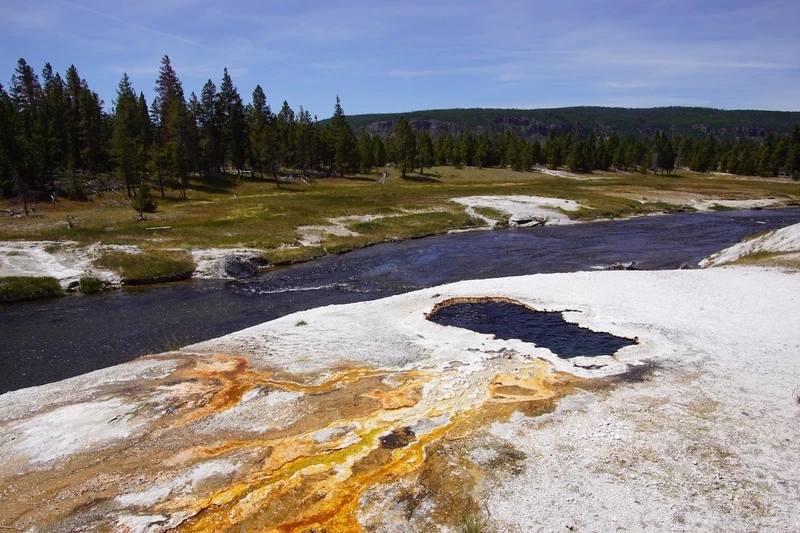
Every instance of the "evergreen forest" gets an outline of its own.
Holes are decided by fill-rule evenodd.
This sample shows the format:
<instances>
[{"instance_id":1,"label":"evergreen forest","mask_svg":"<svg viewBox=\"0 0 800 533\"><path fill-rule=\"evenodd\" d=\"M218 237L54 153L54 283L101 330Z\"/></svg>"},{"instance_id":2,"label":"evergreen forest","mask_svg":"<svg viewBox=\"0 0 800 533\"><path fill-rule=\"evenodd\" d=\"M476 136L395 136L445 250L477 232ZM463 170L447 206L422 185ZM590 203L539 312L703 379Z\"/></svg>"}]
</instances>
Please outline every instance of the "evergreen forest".
<instances>
[{"instance_id":1,"label":"evergreen forest","mask_svg":"<svg viewBox=\"0 0 800 533\"><path fill-rule=\"evenodd\" d=\"M684 167L696 172L720 172L800 179L800 124L787 131L769 130L762 136L719 137L676 134L666 128L645 135L611 129L599 133L578 123L573 127L551 127L543 138L530 137L510 129L477 133L468 128L429 128L429 121L393 117L387 130L371 134L365 122L354 132L337 95L331 117L321 122L301 106L295 112L285 100L275 113L261 86L254 87L247 105L225 68L218 86L208 79L199 94L186 94L168 56L163 57L155 87L155 96L150 102L133 87L127 75L121 78L110 111L73 65L62 76L46 63L40 74L21 58L7 88L0 84L0 197L18 199L26 210L29 200L55 200L59 195L80 201L105 188L124 187L129 197L178 191L185 198L190 181L221 173L252 174L280 185L289 174L319 177L366 173L393 163L404 175L433 166L509 167L522 172L540 165L582 173L611 170L671 174Z\"/></svg>"}]
</instances>

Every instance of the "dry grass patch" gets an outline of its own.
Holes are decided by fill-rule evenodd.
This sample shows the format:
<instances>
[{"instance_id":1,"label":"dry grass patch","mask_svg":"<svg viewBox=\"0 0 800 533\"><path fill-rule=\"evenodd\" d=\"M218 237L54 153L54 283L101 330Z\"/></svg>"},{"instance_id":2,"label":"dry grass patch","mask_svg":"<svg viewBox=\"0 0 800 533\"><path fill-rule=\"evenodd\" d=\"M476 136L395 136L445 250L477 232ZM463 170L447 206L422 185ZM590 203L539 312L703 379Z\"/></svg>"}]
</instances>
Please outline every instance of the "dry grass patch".
<instances>
[{"instance_id":1,"label":"dry grass patch","mask_svg":"<svg viewBox=\"0 0 800 533\"><path fill-rule=\"evenodd\" d=\"M756 266L776 267L787 268L793 270L800 270L800 253L794 252L780 252L756 251L745 255L729 264Z\"/></svg>"}]
</instances>

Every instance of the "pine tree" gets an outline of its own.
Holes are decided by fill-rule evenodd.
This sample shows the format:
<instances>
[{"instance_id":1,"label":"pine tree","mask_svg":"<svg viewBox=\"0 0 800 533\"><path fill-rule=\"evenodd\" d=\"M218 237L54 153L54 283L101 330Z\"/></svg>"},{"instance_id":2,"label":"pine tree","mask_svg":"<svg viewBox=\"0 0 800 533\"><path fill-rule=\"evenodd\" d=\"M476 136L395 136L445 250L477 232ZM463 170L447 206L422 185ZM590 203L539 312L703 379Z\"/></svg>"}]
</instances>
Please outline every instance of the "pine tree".
<instances>
[{"instance_id":1,"label":"pine tree","mask_svg":"<svg viewBox=\"0 0 800 533\"><path fill-rule=\"evenodd\" d=\"M466 165L471 165L473 161L474 147L474 138L470 131L468 130L458 136L458 140L455 144L453 156L455 165L459 167Z\"/></svg>"},{"instance_id":2,"label":"pine tree","mask_svg":"<svg viewBox=\"0 0 800 533\"><path fill-rule=\"evenodd\" d=\"M185 103L178 98L172 100L167 114L168 120L164 128L166 135L166 142L164 146L166 153L166 163L171 176L181 190L182 198L186 200L186 190L188 186L188 179L191 168L191 162L189 150L191 143L191 118Z\"/></svg>"},{"instance_id":3,"label":"pine tree","mask_svg":"<svg viewBox=\"0 0 800 533\"><path fill-rule=\"evenodd\" d=\"M306 175L308 171L314 164L315 151L314 132L314 125L309 112L300 106L294 131L294 144L297 149L297 155L299 164L303 175Z\"/></svg>"},{"instance_id":4,"label":"pine tree","mask_svg":"<svg viewBox=\"0 0 800 533\"><path fill-rule=\"evenodd\" d=\"M333 165L338 171L341 177L346 172L351 172L356 170L358 162L357 141L347 121L338 96L337 94L334 113L331 119L330 124L331 133L330 137L333 142Z\"/></svg>"},{"instance_id":5,"label":"pine tree","mask_svg":"<svg viewBox=\"0 0 800 533\"><path fill-rule=\"evenodd\" d=\"M277 140L275 128L275 118L270 107L267 103L267 99L260 85L257 85L252 96L252 103L249 109L248 127L253 164L254 168L260 172L263 179L263 173L266 169L272 173L276 186L280 187L277 172L277 168L279 164L279 156L277 148Z\"/></svg>"},{"instance_id":6,"label":"pine tree","mask_svg":"<svg viewBox=\"0 0 800 533\"><path fill-rule=\"evenodd\" d=\"M153 142L153 126L150 119L149 109L144 94L140 92L137 104L137 130L140 134L138 149L140 153L140 161L141 167L140 172L144 175L149 163L149 156Z\"/></svg>"},{"instance_id":7,"label":"pine tree","mask_svg":"<svg viewBox=\"0 0 800 533\"><path fill-rule=\"evenodd\" d=\"M530 159L531 165L542 165L545 161L542 147L538 140L534 140L529 144L529 149Z\"/></svg>"},{"instance_id":8,"label":"pine tree","mask_svg":"<svg viewBox=\"0 0 800 533\"><path fill-rule=\"evenodd\" d=\"M30 191L38 186L38 182L42 166L42 142L40 113L43 105L43 94L39 80L34 70L21 58L18 62L15 73L12 77L10 96L17 111L17 123L14 147L18 156L9 155L16 160L13 170L12 180L14 189L23 203L23 210L28 214L27 203Z\"/></svg>"},{"instance_id":9,"label":"pine tree","mask_svg":"<svg viewBox=\"0 0 800 533\"><path fill-rule=\"evenodd\" d=\"M117 165L117 173L125 182L128 197L132 197L138 186L138 177L141 166L141 155L139 149L139 124L138 101L128 76L124 74L119 84L115 103L114 124L111 147L111 153Z\"/></svg>"},{"instance_id":10,"label":"pine tree","mask_svg":"<svg viewBox=\"0 0 800 533\"><path fill-rule=\"evenodd\" d=\"M391 144L394 152L393 158L395 162L401 169L401 176L405 179L407 171L415 167L416 157L416 140L414 132L405 118L401 116L395 125L392 136L393 138Z\"/></svg>"},{"instance_id":11,"label":"pine tree","mask_svg":"<svg viewBox=\"0 0 800 533\"><path fill-rule=\"evenodd\" d=\"M199 144L204 168L220 172L224 163L224 156L221 148L222 144L220 126L218 97L216 85L209 79L203 87L200 98L197 118L200 129L200 135Z\"/></svg>"},{"instance_id":12,"label":"pine tree","mask_svg":"<svg viewBox=\"0 0 800 533\"><path fill-rule=\"evenodd\" d=\"M436 164L440 166L453 164L453 139L452 135L448 129L445 129L444 132L438 135L435 144Z\"/></svg>"},{"instance_id":13,"label":"pine tree","mask_svg":"<svg viewBox=\"0 0 800 533\"><path fill-rule=\"evenodd\" d=\"M795 125L791 135L791 141L788 155L787 156L787 172L795 180L800 179L800 125Z\"/></svg>"},{"instance_id":14,"label":"pine tree","mask_svg":"<svg viewBox=\"0 0 800 533\"><path fill-rule=\"evenodd\" d=\"M417 146L418 161L420 168L420 174L424 174L424 167L429 167L433 165L434 157L434 153L433 142L427 129L421 128L423 129L418 130L416 138Z\"/></svg>"},{"instance_id":15,"label":"pine tree","mask_svg":"<svg viewBox=\"0 0 800 533\"><path fill-rule=\"evenodd\" d=\"M361 172L366 173L370 173L375 165L375 157L372 138L366 131L362 130L358 137L358 143L359 165Z\"/></svg>"},{"instance_id":16,"label":"pine tree","mask_svg":"<svg viewBox=\"0 0 800 533\"><path fill-rule=\"evenodd\" d=\"M185 101L182 85L176 73L171 64L169 56L165 55L162 59L161 65L156 83L155 90L157 97L162 125L167 123L169 119L169 112L174 100Z\"/></svg>"},{"instance_id":17,"label":"pine tree","mask_svg":"<svg viewBox=\"0 0 800 533\"><path fill-rule=\"evenodd\" d=\"M488 137L486 134L482 134L477 140L475 150L475 163L478 167L480 169L487 165L490 155L490 146Z\"/></svg>"},{"instance_id":18,"label":"pine tree","mask_svg":"<svg viewBox=\"0 0 800 533\"><path fill-rule=\"evenodd\" d=\"M66 132L66 124L65 87L63 81L58 73L54 74L51 65L47 62L41 75L44 82L43 93L43 108L40 117L41 123L39 127L42 138L42 173L51 181L51 193L56 194L55 175L63 175L66 164L66 158L68 143Z\"/></svg>"},{"instance_id":19,"label":"pine tree","mask_svg":"<svg viewBox=\"0 0 800 533\"><path fill-rule=\"evenodd\" d=\"M373 154L373 160L376 166L381 167L385 167L388 161L388 158L386 146L383 140L379 135L372 136Z\"/></svg>"},{"instance_id":20,"label":"pine tree","mask_svg":"<svg viewBox=\"0 0 800 533\"><path fill-rule=\"evenodd\" d=\"M90 90L86 81L82 79L82 89L79 99L81 121L79 125L80 134L84 141L81 157L84 165L84 171L90 176L104 169L104 160L106 149L105 143L106 133L106 120L102 109L103 103L96 92Z\"/></svg>"},{"instance_id":21,"label":"pine tree","mask_svg":"<svg viewBox=\"0 0 800 533\"><path fill-rule=\"evenodd\" d=\"M279 157L280 165L285 168L291 167L296 168L296 148L294 144L295 113L291 108L286 100L284 101L276 119L277 142L279 150Z\"/></svg>"},{"instance_id":22,"label":"pine tree","mask_svg":"<svg viewBox=\"0 0 800 533\"><path fill-rule=\"evenodd\" d=\"M163 181L163 172L167 173L181 190L182 196L185 200L189 174L191 167L191 147L193 143L192 135L194 130L193 120L188 110L181 83L170 62L169 57L165 55L163 59L155 89L157 96L153 101L153 105L157 114L157 124L158 133L155 153L158 160L157 164L162 195L164 198Z\"/></svg>"},{"instance_id":23,"label":"pine tree","mask_svg":"<svg viewBox=\"0 0 800 533\"><path fill-rule=\"evenodd\" d=\"M82 121L80 100L83 89L82 81L75 66L71 65L67 70L65 74L66 85L67 115L67 122L68 152L67 161L68 173L73 176L83 168L82 154L84 150L85 141L81 134L80 125Z\"/></svg>"},{"instance_id":24,"label":"pine tree","mask_svg":"<svg viewBox=\"0 0 800 533\"><path fill-rule=\"evenodd\" d=\"M773 167L773 155L776 149L778 142L778 135L773 131L769 131L765 137L761 145L759 152L759 165L758 174L761 176L773 176L777 175L777 165Z\"/></svg>"},{"instance_id":25,"label":"pine tree","mask_svg":"<svg viewBox=\"0 0 800 533\"><path fill-rule=\"evenodd\" d=\"M248 152L248 137L246 119L242 99L232 81L227 69L225 67L218 97L219 113L222 143L224 148L225 157L228 163L241 174Z\"/></svg>"},{"instance_id":26,"label":"pine tree","mask_svg":"<svg viewBox=\"0 0 800 533\"><path fill-rule=\"evenodd\" d=\"M193 91L189 97L188 108L192 127L190 153L191 168L196 169L199 176L203 176L205 169L202 161L200 145L200 129L199 125L200 105L199 99Z\"/></svg>"},{"instance_id":27,"label":"pine tree","mask_svg":"<svg viewBox=\"0 0 800 533\"><path fill-rule=\"evenodd\" d=\"M19 151L17 147L17 110L11 98L0 82L0 196L7 197L11 195L15 184L14 180L18 173L18 162Z\"/></svg>"},{"instance_id":28,"label":"pine tree","mask_svg":"<svg viewBox=\"0 0 800 533\"><path fill-rule=\"evenodd\" d=\"M562 143L560 139L556 135L555 131L551 129L548 133L545 143L544 152L545 150L546 161L549 168L554 169L559 167L564 164L564 159Z\"/></svg>"}]
</instances>

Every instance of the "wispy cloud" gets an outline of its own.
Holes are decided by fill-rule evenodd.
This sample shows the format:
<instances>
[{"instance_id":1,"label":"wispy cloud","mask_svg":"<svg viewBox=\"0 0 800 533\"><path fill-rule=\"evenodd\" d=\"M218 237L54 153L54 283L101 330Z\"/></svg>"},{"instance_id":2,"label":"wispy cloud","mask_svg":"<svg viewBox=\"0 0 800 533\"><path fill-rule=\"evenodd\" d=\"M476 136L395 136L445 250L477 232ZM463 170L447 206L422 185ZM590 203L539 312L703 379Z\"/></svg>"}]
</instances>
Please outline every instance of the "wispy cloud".
<instances>
[{"instance_id":1,"label":"wispy cloud","mask_svg":"<svg viewBox=\"0 0 800 533\"><path fill-rule=\"evenodd\" d=\"M88 12L98 16L112 21L132 29L145 32L170 39L193 46L212 50L214 49L198 42L186 38L179 35L165 32L137 24L132 23L122 18L65 0L59 0L59 2L70 7Z\"/></svg>"}]
</instances>

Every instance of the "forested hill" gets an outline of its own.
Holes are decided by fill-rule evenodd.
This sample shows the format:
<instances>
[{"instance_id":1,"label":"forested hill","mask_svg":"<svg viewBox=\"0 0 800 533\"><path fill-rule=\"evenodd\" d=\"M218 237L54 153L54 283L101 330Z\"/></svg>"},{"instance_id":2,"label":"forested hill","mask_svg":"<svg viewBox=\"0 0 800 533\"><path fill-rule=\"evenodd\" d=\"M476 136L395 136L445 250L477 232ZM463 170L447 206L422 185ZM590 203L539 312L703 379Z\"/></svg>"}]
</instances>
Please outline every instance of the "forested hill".
<instances>
[{"instance_id":1,"label":"forested hill","mask_svg":"<svg viewBox=\"0 0 800 533\"><path fill-rule=\"evenodd\" d=\"M348 116L348 122L356 132L361 130L386 137L391 133L397 119L403 115L415 130L426 129L435 137L446 128L453 135L469 130L474 134L489 133L499 134L508 131L528 139L543 140L551 129L560 134L580 128L582 135L592 131L603 137L615 131L622 136L629 134L639 137L650 137L657 131L663 131L672 136L704 138L710 133L720 140L744 140L764 137L770 130L783 134L791 132L794 125L800 122L800 112L744 110L726 110L692 107L669 107L638 109L602 107L568 107L562 108L525 110L511 109L447 109L388 114L371 114Z\"/></svg>"}]
</instances>

